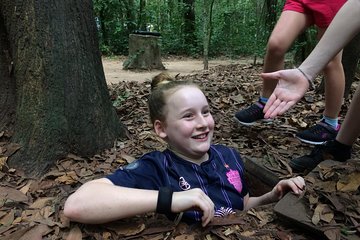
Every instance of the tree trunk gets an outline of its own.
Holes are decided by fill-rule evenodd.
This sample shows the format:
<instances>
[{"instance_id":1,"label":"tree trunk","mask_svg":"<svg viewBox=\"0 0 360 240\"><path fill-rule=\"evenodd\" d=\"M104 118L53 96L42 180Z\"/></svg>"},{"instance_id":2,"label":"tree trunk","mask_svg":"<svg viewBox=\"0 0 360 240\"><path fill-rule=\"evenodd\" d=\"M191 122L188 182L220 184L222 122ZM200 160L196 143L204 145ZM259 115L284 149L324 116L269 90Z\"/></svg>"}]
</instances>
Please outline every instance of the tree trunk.
<instances>
[{"instance_id":1,"label":"tree trunk","mask_svg":"<svg viewBox=\"0 0 360 240\"><path fill-rule=\"evenodd\" d=\"M262 3L264 4L262 15L263 15L262 18L264 20L264 24L268 29L270 33L274 28L277 21L277 13L276 9L278 4L278 0L266 0Z\"/></svg>"},{"instance_id":2,"label":"tree trunk","mask_svg":"<svg viewBox=\"0 0 360 240\"><path fill-rule=\"evenodd\" d=\"M135 3L134 5L134 0L128 0L127 2L126 19L128 35L129 34L133 33L134 30L136 30L135 18L134 9Z\"/></svg>"},{"instance_id":3,"label":"tree trunk","mask_svg":"<svg viewBox=\"0 0 360 240\"><path fill-rule=\"evenodd\" d=\"M7 135L12 135L13 127L13 121L15 114L16 100L15 95L15 91L16 87L13 72L13 61L12 63L10 48L6 33L3 16L0 13L0 84L1 88L0 93L0 132L8 131Z\"/></svg>"},{"instance_id":4,"label":"tree trunk","mask_svg":"<svg viewBox=\"0 0 360 240\"><path fill-rule=\"evenodd\" d=\"M204 0L203 3L203 7L204 15L203 13L204 24L204 28L203 51L203 58L204 70L208 70L208 61L209 49L211 37L211 31L212 25L211 27L212 17L212 13L214 0Z\"/></svg>"},{"instance_id":5,"label":"tree trunk","mask_svg":"<svg viewBox=\"0 0 360 240\"><path fill-rule=\"evenodd\" d=\"M138 21L138 28L141 30L145 31L146 29L146 15L145 10L146 4L146 0L140 0L139 8Z\"/></svg>"},{"instance_id":6,"label":"tree trunk","mask_svg":"<svg viewBox=\"0 0 360 240\"><path fill-rule=\"evenodd\" d=\"M14 134L11 141L20 144L21 149L9 158L9 165L17 169L21 169L30 176L38 176L44 173L56 161L71 152L83 156L90 156L101 150L112 146L114 140L124 133L124 129L120 123L111 104L104 75L98 44L92 4L91 0L78 1L72 0L24 1L2 0L0 6L1 50L9 48L9 58L1 54L0 68L1 72L1 82L8 90L2 88L1 92L10 97L8 102L0 102L0 108L2 112L7 109L7 105L15 105L16 115L11 121L15 121ZM5 70L13 63L13 75ZM8 125L9 121L0 124L0 130ZM16 96L16 103L12 103L14 96Z\"/></svg>"},{"instance_id":7,"label":"tree trunk","mask_svg":"<svg viewBox=\"0 0 360 240\"><path fill-rule=\"evenodd\" d=\"M195 30L195 1L193 0L183 0L183 3L185 7L184 16L183 14L184 20L184 37L185 45L192 47L195 47L196 45L196 41L193 40L196 39Z\"/></svg>"}]
</instances>

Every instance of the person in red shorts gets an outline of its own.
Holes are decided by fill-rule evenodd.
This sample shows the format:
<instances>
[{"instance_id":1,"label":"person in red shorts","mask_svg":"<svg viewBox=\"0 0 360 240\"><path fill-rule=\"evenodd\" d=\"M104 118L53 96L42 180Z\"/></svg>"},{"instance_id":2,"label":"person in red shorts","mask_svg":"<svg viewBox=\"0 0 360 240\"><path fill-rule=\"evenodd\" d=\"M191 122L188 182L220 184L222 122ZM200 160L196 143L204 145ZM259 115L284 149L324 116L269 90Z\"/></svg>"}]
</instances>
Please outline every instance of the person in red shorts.
<instances>
[{"instance_id":1,"label":"person in red shorts","mask_svg":"<svg viewBox=\"0 0 360 240\"><path fill-rule=\"evenodd\" d=\"M263 73L272 72L280 70L284 68L284 58L285 54L298 36L300 34L310 26L315 25L318 31L318 39L320 39L338 11L346 1L344 0L286 0L283 11L268 41L266 54L264 60ZM331 140L335 139L340 127L338 120L338 116L340 112L342 103L345 84L345 78L341 60L342 50L324 67L323 71L325 78L325 108L321 120L315 125L303 131L297 133L296 135L301 141L312 144L321 144ZM258 121L268 121L264 117L263 109L268 99L277 85L277 80L268 80L263 82L263 88L258 101L247 108L240 111L235 114L235 120L243 125L252 125Z\"/></svg>"}]
</instances>

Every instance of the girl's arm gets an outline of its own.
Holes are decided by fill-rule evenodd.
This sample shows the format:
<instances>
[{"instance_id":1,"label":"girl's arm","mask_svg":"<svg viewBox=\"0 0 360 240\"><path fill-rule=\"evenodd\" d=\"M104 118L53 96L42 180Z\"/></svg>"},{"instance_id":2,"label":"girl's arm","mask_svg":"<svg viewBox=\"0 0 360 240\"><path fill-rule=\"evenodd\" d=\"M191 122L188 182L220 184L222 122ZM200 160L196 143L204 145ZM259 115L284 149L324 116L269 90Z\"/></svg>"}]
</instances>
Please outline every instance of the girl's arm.
<instances>
[{"instance_id":1,"label":"girl's arm","mask_svg":"<svg viewBox=\"0 0 360 240\"><path fill-rule=\"evenodd\" d=\"M261 196L257 197L249 197L249 195L247 195L244 199L244 210L247 210L254 207L271 203L279 201L287 192L292 191L297 195L300 195L305 189L305 182L303 178L299 176L294 178L279 181L277 185L269 192Z\"/></svg>"},{"instance_id":2,"label":"girl's arm","mask_svg":"<svg viewBox=\"0 0 360 240\"><path fill-rule=\"evenodd\" d=\"M108 222L137 215L156 211L158 195L158 190L147 190L123 187L114 185L109 179L103 178L102 179L94 180L84 184L66 200L64 208L64 214L72 220L78 222L96 224ZM185 192L174 192L173 195L171 208L172 212L176 213L195 208L199 209L203 212L202 225L207 225L213 217L214 213L214 204L202 190L198 189L192 189Z\"/></svg>"},{"instance_id":3,"label":"girl's arm","mask_svg":"<svg viewBox=\"0 0 360 240\"><path fill-rule=\"evenodd\" d=\"M155 211L157 202L158 191L127 188L114 185L110 180L106 178L95 180L86 183L82 186L66 200L64 208L64 214L72 220L78 222L95 224L107 222L123 218L129 217L148 212Z\"/></svg>"}]
</instances>

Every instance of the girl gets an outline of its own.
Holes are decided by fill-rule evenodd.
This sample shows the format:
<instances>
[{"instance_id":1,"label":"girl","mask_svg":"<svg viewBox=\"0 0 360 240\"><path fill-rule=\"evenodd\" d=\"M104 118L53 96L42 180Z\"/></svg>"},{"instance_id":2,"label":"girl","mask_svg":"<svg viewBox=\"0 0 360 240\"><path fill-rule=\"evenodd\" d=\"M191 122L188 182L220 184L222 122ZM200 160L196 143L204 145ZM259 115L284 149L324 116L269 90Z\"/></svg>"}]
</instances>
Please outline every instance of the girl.
<instances>
[{"instance_id":1,"label":"girl","mask_svg":"<svg viewBox=\"0 0 360 240\"><path fill-rule=\"evenodd\" d=\"M299 177L280 181L270 192L259 197L250 197L244 179L244 165L238 152L233 149L220 145L211 145L214 129L214 121L206 97L195 83L180 81L174 81L169 77L164 81L156 81L149 99L150 118L157 135L168 143L168 148L162 152L156 151L146 154L136 161L103 178L86 183L67 199L64 209L65 215L74 221L85 223L102 223L155 211L165 214L170 218L174 218L177 213L183 212L182 220L191 223L201 221L203 226L207 225L214 216L222 216L234 212L235 209L244 210L260 205L278 201L287 191L291 190L296 194L301 194L305 184L303 178Z\"/></svg>"}]
</instances>

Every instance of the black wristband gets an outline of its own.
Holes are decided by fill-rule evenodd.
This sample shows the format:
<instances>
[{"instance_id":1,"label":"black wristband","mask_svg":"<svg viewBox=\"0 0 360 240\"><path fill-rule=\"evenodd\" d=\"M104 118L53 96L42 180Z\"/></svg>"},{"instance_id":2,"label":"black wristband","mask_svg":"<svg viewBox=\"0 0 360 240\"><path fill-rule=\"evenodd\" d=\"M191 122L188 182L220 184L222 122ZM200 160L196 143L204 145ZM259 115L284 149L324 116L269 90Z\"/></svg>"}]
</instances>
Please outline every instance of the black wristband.
<instances>
[{"instance_id":1,"label":"black wristband","mask_svg":"<svg viewBox=\"0 0 360 240\"><path fill-rule=\"evenodd\" d=\"M156 212L158 213L165 214L167 215L171 213L171 209L172 201L173 190L171 188L167 187L160 187L159 190L157 203Z\"/></svg>"}]
</instances>

